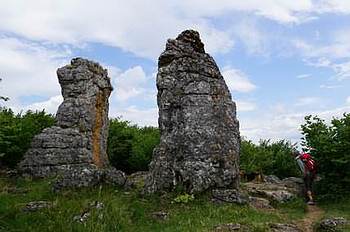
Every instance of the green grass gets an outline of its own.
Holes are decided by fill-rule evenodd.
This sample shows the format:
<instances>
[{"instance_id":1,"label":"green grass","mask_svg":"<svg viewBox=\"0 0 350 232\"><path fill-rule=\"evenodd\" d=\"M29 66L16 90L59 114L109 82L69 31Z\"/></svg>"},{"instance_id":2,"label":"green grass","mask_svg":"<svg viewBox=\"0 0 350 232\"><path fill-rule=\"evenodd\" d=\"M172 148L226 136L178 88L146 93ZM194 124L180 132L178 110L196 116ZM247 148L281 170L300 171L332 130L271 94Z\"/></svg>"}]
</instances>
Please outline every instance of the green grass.
<instances>
[{"instance_id":1,"label":"green grass","mask_svg":"<svg viewBox=\"0 0 350 232\"><path fill-rule=\"evenodd\" d=\"M350 197L334 202L322 202L320 203L320 207L325 210L325 214L324 218L337 217L343 217L350 221ZM350 225L347 226L340 231L346 231L350 232Z\"/></svg>"},{"instance_id":2,"label":"green grass","mask_svg":"<svg viewBox=\"0 0 350 232\"><path fill-rule=\"evenodd\" d=\"M57 194L51 192L50 182L44 180L34 181L22 179L10 180L0 177L0 231L38 231L42 232L51 231L149 231L211 231L216 225L224 223L238 223L248 226L251 231L267 231L267 224L273 222L286 222L299 219L304 215L304 207L299 200L286 204L277 206L277 210L267 211L257 210L247 206L241 206L233 204L225 204L219 205L212 203L207 195L195 196L194 200L185 204L171 203L176 197L175 193L160 196L156 195L142 198L136 190L130 192L110 186L102 186L94 188L75 190L67 190ZM26 203L38 200L45 200L54 202L55 206L52 208L29 213L22 210ZM74 222L73 217L80 214L94 201L104 202L104 209L92 209L92 214L85 224ZM169 218L163 221L153 219L151 214L156 211L164 211L169 213ZM7 193L7 188L16 187L20 189L27 189L28 193Z\"/></svg>"}]
</instances>

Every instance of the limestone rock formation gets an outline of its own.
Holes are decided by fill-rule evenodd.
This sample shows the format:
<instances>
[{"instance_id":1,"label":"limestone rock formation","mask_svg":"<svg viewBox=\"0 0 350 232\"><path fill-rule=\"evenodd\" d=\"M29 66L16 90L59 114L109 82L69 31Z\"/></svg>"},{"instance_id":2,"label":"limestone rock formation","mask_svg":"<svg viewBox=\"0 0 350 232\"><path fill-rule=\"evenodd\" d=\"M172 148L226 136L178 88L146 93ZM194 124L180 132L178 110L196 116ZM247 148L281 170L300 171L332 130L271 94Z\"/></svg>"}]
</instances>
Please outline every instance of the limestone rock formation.
<instances>
[{"instance_id":1,"label":"limestone rock formation","mask_svg":"<svg viewBox=\"0 0 350 232\"><path fill-rule=\"evenodd\" d=\"M19 166L21 171L35 177L44 177L66 172L68 170L82 170L88 168L105 168L108 164L108 160L106 152L108 129L108 101L112 88L106 69L104 69L97 63L81 58L74 58L70 64L58 69L57 73L64 100L60 106L56 115L56 125L50 128L44 129L41 134L35 136L32 142L31 147L26 153L23 160Z\"/></svg>"},{"instance_id":2,"label":"limestone rock formation","mask_svg":"<svg viewBox=\"0 0 350 232\"><path fill-rule=\"evenodd\" d=\"M183 186L188 192L200 192L212 188L237 188L239 183L239 172L238 168L240 144L239 124L236 118L236 108L226 84L214 60L209 54L205 53L204 46L200 39L199 33L192 30L186 30L175 39L169 39L164 52L159 57L157 78L159 117L158 121L161 135L160 145L155 149L152 161L150 165L150 175L146 181L145 192L149 193L164 190L170 190L179 185Z\"/></svg>"}]
</instances>

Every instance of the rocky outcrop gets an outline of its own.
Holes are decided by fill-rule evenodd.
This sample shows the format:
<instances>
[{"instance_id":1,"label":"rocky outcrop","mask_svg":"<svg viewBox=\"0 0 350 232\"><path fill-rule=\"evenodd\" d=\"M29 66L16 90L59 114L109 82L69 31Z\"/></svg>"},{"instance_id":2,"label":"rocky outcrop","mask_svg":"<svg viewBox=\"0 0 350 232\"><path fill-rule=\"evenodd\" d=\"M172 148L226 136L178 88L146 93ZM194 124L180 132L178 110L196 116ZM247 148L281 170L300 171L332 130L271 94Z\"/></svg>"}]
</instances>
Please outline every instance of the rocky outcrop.
<instances>
[{"instance_id":1,"label":"rocky outcrop","mask_svg":"<svg viewBox=\"0 0 350 232\"><path fill-rule=\"evenodd\" d=\"M281 184L264 183L260 183L248 182L249 183L244 183L242 187L248 194L252 196L266 198L272 201L280 202L280 203L289 201L292 199L297 197L297 194L296 194L294 189L286 187L285 185Z\"/></svg>"},{"instance_id":2,"label":"rocky outcrop","mask_svg":"<svg viewBox=\"0 0 350 232\"><path fill-rule=\"evenodd\" d=\"M75 173L87 169L104 168L108 166L108 160L106 152L108 129L108 101L112 88L106 69L104 69L97 63L81 58L75 58L67 65L57 70L58 79L62 89L62 93L64 100L60 106L56 115L56 122L55 126L43 130L39 135L35 136L32 142L31 147L26 153L23 160L19 166L21 171L32 176L39 177L46 177L73 170Z\"/></svg>"},{"instance_id":3,"label":"rocky outcrop","mask_svg":"<svg viewBox=\"0 0 350 232\"><path fill-rule=\"evenodd\" d=\"M248 203L248 197L243 194L236 189L214 189L216 190L212 190L212 202L219 203L229 203L244 204Z\"/></svg>"},{"instance_id":4,"label":"rocky outcrop","mask_svg":"<svg viewBox=\"0 0 350 232\"><path fill-rule=\"evenodd\" d=\"M191 30L186 30L175 39L169 39L164 52L159 56L157 80L159 116L159 125L161 136L160 145L155 149L152 161L150 165L150 175L146 182L145 190L149 193L164 190L171 190L176 186L180 185L190 192L199 192L212 188L237 188L239 183L239 172L238 168L240 144L239 124L236 118L236 106L232 99L227 86L214 60L209 54L205 53L204 46L200 39L199 33Z\"/></svg>"},{"instance_id":5,"label":"rocky outcrop","mask_svg":"<svg viewBox=\"0 0 350 232\"><path fill-rule=\"evenodd\" d=\"M299 229L296 225L292 224L288 224L274 223L276 224L271 224L270 227L270 231L275 232L301 232L303 231Z\"/></svg>"},{"instance_id":6,"label":"rocky outcrop","mask_svg":"<svg viewBox=\"0 0 350 232\"><path fill-rule=\"evenodd\" d=\"M343 226L350 225L350 221L349 221L342 217L333 217L331 218L327 218L322 220L317 228L316 232L317 231L322 231L327 232L340 231L340 230Z\"/></svg>"}]
</instances>

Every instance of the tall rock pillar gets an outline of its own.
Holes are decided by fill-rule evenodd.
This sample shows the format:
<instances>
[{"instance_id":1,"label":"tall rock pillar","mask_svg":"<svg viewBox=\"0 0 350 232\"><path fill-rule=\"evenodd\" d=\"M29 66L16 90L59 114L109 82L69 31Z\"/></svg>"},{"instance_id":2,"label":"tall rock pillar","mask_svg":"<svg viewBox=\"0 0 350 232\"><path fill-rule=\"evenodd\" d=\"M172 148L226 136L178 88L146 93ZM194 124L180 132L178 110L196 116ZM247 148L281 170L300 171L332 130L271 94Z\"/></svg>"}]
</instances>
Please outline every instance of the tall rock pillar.
<instances>
[{"instance_id":1,"label":"tall rock pillar","mask_svg":"<svg viewBox=\"0 0 350 232\"><path fill-rule=\"evenodd\" d=\"M165 51L159 56L157 80L159 116L158 120L161 136L160 145L155 149L150 167L150 174L145 184L145 191L150 193L165 190L170 190L180 185L190 192L200 192L213 188L227 188L234 189L239 187L239 159L240 143L239 124L236 118L236 108L226 84L214 60L209 54L205 53L204 46L200 39L199 33L192 30L186 30L175 39L168 39Z\"/></svg>"},{"instance_id":2,"label":"tall rock pillar","mask_svg":"<svg viewBox=\"0 0 350 232\"><path fill-rule=\"evenodd\" d=\"M107 147L108 123L108 109L109 105L108 101L112 88L106 69L104 69L97 63L81 58L74 58L70 64L58 69L57 73L64 100L57 111L56 118L56 125L52 127L45 129L38 135L34 137L31 147L26 153L19 167L23 172L36 177L44 177L63 173L68 170L81 169L93 167L96 168L105 168L108 164L108 159L106 151Z\"/></svg>"}]
</instances>

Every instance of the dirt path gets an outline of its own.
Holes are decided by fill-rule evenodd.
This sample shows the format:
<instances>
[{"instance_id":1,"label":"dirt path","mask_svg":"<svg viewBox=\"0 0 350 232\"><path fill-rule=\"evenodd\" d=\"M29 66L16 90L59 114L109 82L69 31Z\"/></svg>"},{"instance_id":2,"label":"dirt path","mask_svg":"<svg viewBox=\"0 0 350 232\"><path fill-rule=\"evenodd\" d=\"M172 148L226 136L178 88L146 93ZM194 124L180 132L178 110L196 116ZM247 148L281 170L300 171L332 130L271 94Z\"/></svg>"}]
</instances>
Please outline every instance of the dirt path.
<instances>
[{"instance_id":1,"label":"dirt path","mask_svg":"<svg viewBox=\"0 0 350 232\"><path fill-rule=\"evenodd\" d=\"M304 232L312 232L313 230L313 224L319 220L321 219L324 214L324 210L323 210L317 206L312 206L308 205L307 208L307 212L304 218L299 221L296 223L300 229Z\"/></svg>"}]
</instances>

